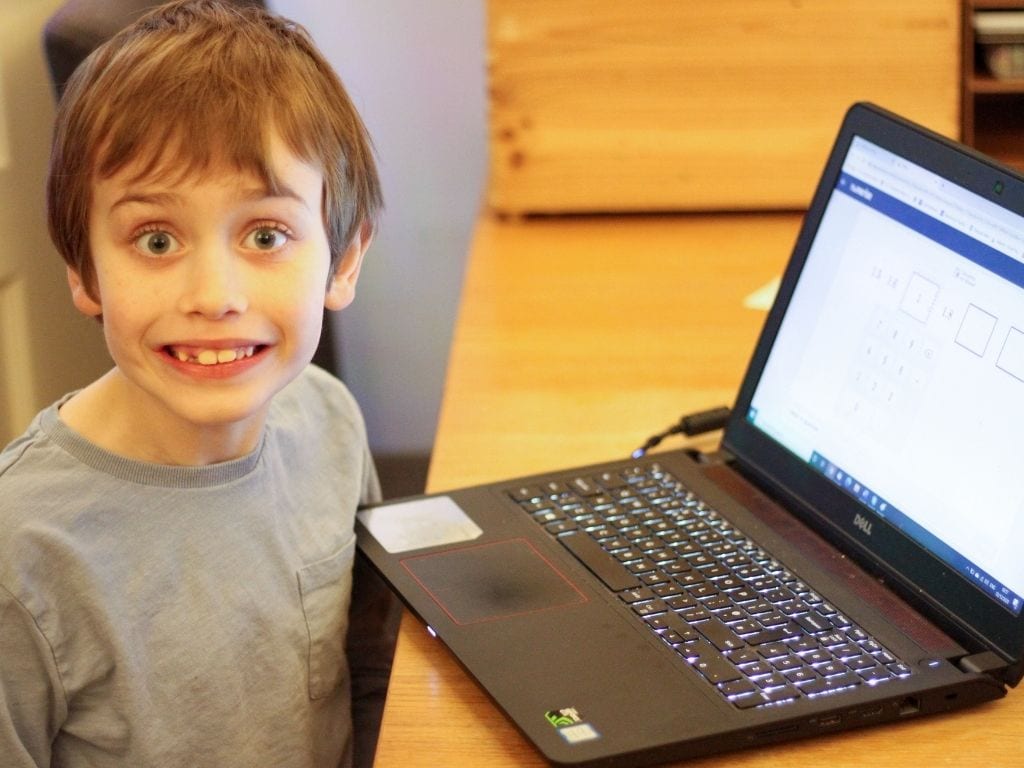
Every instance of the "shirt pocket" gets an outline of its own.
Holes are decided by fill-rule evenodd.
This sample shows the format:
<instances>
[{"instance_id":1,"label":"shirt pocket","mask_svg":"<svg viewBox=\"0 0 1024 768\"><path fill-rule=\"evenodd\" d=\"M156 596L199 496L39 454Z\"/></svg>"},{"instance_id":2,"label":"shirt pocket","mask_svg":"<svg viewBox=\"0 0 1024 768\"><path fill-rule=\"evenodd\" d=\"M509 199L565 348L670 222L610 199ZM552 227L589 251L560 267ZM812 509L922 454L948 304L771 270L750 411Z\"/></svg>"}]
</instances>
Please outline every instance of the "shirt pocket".
<instances>
[{"instance_id":1,"label":"shirt pocket","mask_svg":"<svg viewBox=\"0 0 1024 768\"><path fill-rule=\"evenodd\" d=\"M339 551L329 557L304 567L297 572L300 594L308 635L308 678L310 699L321 699L331 694L341 682L347 668L344 658L349 609L351 600L352 572L356 545L354 535Z\"/></svg>"}]
</instances>

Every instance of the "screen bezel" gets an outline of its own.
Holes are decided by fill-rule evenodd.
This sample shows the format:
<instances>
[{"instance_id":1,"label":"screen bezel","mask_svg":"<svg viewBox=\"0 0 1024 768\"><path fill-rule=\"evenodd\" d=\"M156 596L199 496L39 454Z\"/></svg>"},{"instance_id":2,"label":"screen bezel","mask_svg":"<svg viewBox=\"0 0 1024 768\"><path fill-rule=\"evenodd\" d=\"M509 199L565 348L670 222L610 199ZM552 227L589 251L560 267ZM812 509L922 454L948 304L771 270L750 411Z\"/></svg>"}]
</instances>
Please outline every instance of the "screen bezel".
<instances>
[{"instance_id":1,"label":"screen bezel","mask_svg":"<svg viewBox=\"0 0 1024 768\"><path fill-rule=\"evenodd\" d=\"M740 468L766 483L818 531L856 553L858 560L917 601L925 612L945 618L960 629L960 635L999 652L1006 660L1019 660L1024 652L1024 614L1016 616L903 532L880 517L873 516L870 536L853 522L866 509L810 465L746 420L753 396L825 210L855 135L912 161L1009 210L1024 216L1024 177L986 157L871 104L861 103L849 109L818 185L745 376L723 437L723 446Z\"/></svg>"}]
</instances>

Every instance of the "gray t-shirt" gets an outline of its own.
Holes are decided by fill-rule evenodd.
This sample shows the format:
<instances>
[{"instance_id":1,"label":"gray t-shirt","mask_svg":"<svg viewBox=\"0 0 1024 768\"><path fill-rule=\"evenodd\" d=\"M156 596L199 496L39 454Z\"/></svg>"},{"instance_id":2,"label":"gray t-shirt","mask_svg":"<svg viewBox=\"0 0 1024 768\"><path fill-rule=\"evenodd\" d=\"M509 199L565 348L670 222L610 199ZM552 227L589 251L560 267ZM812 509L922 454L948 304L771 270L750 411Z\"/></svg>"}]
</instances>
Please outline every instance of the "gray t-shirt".
<instances>
[{"instance_id":1,"label":"gray t-shirt","mask_svg":"<svg viewBox=\"0 0 1024 768\"><path fill-rule=\"evenodd\" d=\"M365 597L370 602L353 611L349 646L357 649L351 676L345 654L355 551L353 524L357 504L377 499L379 491L358 407L339 381L312 366L273 400L262 442L252 454L231 462L201 467L164 466L128 460L99 449L62 424L56 403L38 415L26 433L0 453L0 763L6 768L26 766L119 766L314 767L348 765L352 758L351 687L383 696L396 613L388 592L372 584Z\"/></svg>"}]
</instances>

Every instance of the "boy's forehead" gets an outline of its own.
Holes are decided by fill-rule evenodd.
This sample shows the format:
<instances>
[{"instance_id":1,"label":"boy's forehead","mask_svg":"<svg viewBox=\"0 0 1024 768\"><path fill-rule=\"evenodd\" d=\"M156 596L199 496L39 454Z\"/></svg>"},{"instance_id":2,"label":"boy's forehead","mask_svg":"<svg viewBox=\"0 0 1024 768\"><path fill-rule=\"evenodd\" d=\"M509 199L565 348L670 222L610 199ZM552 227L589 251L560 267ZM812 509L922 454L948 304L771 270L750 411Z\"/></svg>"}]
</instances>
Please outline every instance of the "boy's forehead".
<instances>
[{"instance_id":1,"label":"boy's forehead","mask_svg":"<svg viewBox=\"0 0 1024 768\"><path fill-rule=\"evenodd\" d=\"M319 168L296 156L278 136L272 134L260 151L246 153L239 157L233 157L228 149L207 145L202 152L191 151L181 142L148 151L141 150L106 173L101 172L105 164L103 157L95 166L93 184L128 186L135 188L174 188L182 185L205 184L231 185L248 195L284 194L297 197L296 185L308 189L312 183L322 187L323 175Z\"/></svg>"}]
</instances>

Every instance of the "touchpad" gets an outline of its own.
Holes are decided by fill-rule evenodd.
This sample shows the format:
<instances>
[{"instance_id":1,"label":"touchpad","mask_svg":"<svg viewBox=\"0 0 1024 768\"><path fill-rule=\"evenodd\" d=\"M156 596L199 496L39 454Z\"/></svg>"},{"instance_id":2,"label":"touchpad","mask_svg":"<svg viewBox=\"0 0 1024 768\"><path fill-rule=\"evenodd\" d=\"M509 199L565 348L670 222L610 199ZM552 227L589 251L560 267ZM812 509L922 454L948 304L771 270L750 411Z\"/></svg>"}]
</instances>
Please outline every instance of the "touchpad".
<instances>
[{"instance_id":1,"label":"touchpad","mask_svg":"<svg viewBox=\"0 0 1024 768\"><path fill-rule=\"evenodd\" d=\"M466 547L439 553L411 557L403 560L402 564L456 624L468 624L505 618L587 602L587 597L547 560L526 539L512 539L503 541Z\"/></svg>"}]
</instances>

